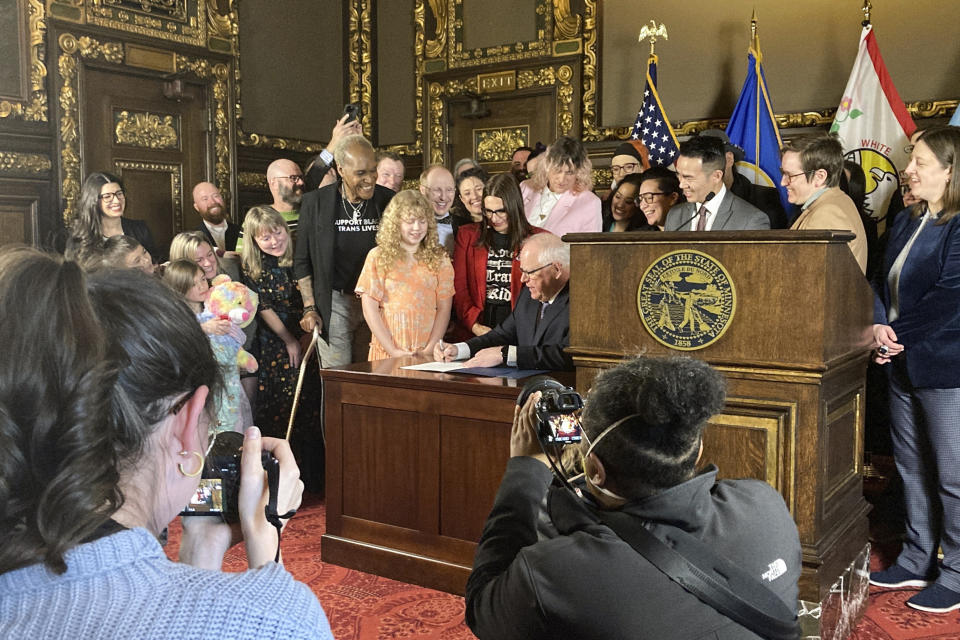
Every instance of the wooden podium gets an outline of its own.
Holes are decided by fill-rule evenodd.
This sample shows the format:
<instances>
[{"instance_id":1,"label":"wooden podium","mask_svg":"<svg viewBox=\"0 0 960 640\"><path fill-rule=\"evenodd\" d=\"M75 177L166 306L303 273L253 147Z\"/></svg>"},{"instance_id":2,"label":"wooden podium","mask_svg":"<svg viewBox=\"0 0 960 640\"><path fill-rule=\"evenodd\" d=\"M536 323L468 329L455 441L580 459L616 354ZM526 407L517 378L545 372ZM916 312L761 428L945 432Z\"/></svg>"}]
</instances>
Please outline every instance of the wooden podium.
<instances>
[{"instance_id":1,"label":"wooden podium","mask_svg":"<svg viewBox=\"0 0 960 640\"><path fill-rule=\"evenodd\" d=\"M577 389L584 393L597 373L631 355L687 355L707 361L727 376L728 398L724 411L710 420L702 461L716 463L725 478L752 477L765 480L781 493L798 526L803 552L803 572L800 583L800 599L823 603L833 585L863 551L868 541L867 506L862 494L862 469L864 382L872 322L872 293L846 244L850 233L830 231L764 231L756 232L569 234L563 239L571 243L571 353L577 368ZM709 326L716 320L727 324L719 328ZM692 351L698 340L709 343Z\"/></svg>"}]
</instances>

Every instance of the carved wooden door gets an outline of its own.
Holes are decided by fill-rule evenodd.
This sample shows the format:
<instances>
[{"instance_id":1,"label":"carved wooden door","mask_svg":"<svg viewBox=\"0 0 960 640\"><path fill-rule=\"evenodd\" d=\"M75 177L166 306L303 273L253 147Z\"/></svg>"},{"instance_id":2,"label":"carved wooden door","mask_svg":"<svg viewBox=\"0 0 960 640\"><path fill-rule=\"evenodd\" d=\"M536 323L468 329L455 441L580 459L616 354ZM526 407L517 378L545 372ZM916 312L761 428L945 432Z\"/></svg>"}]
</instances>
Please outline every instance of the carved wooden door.
<instances>
[{"instance_id":1,"label":"carved wooden door","mask_svg":"<svg viewBox=\"0 0 960 640\"><path fill-rule=\"evenodd\" d=\"M195 228L200 222L192 206L192 187L205 178L208 154L206 91L203 86L182 81L182 95L170 98L164 96L164 80L157 76L136 75L120 71L86 68L81 92L83 108L83 166L85 172L106 171L121 177L127 195L125 217L146 220L154 237L160 255L154 258L165 258L172 236L183 230Z\"/></svg>"},{"instance_id":2,"label":"carved wooden door","mask_svg":"<svg viewBox=\"0 0 960 640\"><path fill-rule=\"evenodd\" d=\"M488 172L497 173L509 170L514 149L519 146L533 146L538 140L548 146L556 137L556 99L552 91L533 95L494 94L481 103L479 111L466 99L451 99L449 103L449 148L445 150L445 164L452 168L456 161L465 157L475 157ZM478 112L489 114L479 118L470 116Z\"/></svg>"}]
</instances>

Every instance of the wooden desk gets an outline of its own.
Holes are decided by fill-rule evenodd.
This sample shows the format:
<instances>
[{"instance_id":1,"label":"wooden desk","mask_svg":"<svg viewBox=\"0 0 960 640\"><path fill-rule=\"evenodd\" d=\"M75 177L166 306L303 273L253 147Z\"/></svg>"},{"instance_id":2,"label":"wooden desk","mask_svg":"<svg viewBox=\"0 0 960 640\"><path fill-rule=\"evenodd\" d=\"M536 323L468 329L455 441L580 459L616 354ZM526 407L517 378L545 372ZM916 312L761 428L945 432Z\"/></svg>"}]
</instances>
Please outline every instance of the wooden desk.
<instances>
[{"instance_id":1,"label":"wooden desk","mask_svg":"<svg viewBox=\"0 0 960 640\"><path fill-rule=\"evenodd\" d=\"M509 437L515 403L524 381L402 370L402 366L422 361L414 358L398 358L321 371L325 393L327 529L322 542L322 561L463 595L479 536L492 504L509 456ZM556 376L567 385L573 383L570 373Z\"/></svg>"}]
</instances>

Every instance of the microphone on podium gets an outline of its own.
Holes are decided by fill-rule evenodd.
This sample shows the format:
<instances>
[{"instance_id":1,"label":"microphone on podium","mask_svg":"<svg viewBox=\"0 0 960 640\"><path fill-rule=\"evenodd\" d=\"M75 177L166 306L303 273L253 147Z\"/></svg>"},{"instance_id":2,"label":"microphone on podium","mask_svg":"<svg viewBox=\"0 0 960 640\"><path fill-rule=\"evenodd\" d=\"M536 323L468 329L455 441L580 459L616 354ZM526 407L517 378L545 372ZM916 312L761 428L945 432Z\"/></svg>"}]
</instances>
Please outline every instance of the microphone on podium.
<instances>
[{"instance_id":1,"label":"microphone on podium","mask_svg":"<svg viewBox=\"0 0 960 640\"><path fill-rule=\"evenodd\" d=\"M684 227L697 217L704 206L716 196L715 192L711 191L705 196L703 203L700 204L700 207L696 208L695 213L677 226L676 230L683 230Z\"/></svg>"}]
</instances>

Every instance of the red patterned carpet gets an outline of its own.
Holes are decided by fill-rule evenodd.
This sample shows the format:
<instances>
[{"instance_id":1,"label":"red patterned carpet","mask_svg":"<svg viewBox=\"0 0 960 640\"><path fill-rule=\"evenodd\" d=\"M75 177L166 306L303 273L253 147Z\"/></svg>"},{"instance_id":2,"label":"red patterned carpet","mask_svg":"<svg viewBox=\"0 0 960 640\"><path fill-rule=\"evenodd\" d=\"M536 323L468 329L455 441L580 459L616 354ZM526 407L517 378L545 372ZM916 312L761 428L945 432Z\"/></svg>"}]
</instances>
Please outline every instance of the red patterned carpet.
<instances>
[{"instance_id":1,"label":"red patterned carpet","mask_svg":"<svg viewBox=\"0 0 960 640\"><path fill-rule=\"evenodd\" d=\"M340 640L409 639L422 640L467 640L475 638L463 622L463 598L320 562L320 536L325 529L325 511L322 501L308 497L298 514L285 529L283 541L284 563L294 576L311 587L325 610L335 637ZM866 615L850 640L960 640L960 611L942 615L928 614L908 608L904 603L915 592L873 589ZM225 563L226 570L240 571L247 565L241 545L228 553ZM167 554L176 558L180 534L179 522L171 523ZM874 569L888 564L895 555L895 550L885 549L873 553L871 563Z\"/></svg>"}]
</instances>

